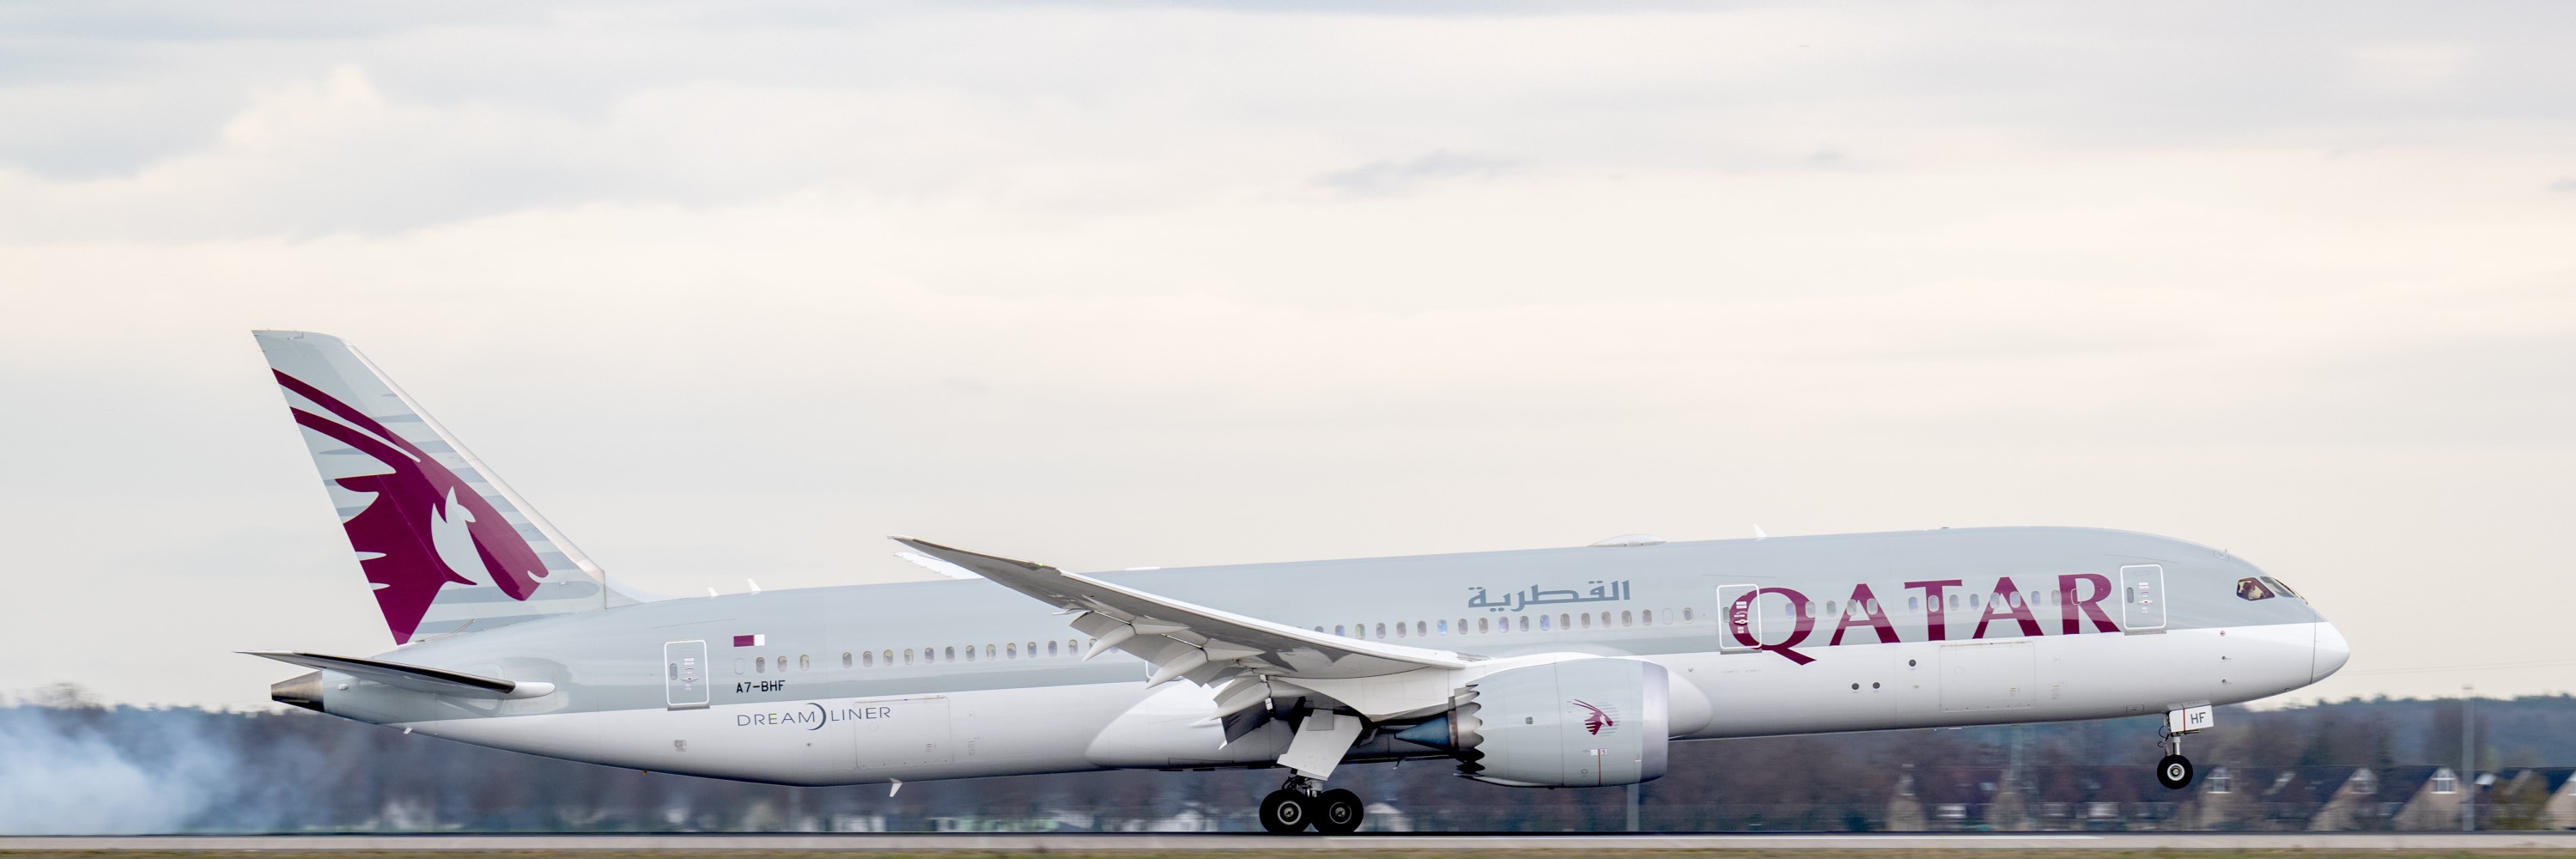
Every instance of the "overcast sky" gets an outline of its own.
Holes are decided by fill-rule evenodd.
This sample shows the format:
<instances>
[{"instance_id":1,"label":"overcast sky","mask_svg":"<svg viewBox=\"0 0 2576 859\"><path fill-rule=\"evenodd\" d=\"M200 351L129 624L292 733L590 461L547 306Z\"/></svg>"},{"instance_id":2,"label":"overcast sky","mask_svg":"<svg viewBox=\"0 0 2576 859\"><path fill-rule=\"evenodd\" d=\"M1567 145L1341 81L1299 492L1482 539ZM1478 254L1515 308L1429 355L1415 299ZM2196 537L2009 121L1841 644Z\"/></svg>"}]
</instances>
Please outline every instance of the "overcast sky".
<instances>
[{"instance_id":1,"label":"overcast sky","mask_svg":"<svg viewBox=\"0 0 2576 859\"><path fill-rule=\"evenodd\" d=\"M291 669L229 652L262 647L372 654L390 643L248 330L297 327L349 337L611 572L671 593L919 578L877 537L899 532L1082 569L1565 546L1638 530L1680 539L2016 524L2120 526L2224 546L2307 592L2353 641L2351 667L2308 695L2522 693L2576 689L2566 630L2576 498L2576 6L2564 4L1508 4L1170 3L251 4L24 2L0 9L0 443L0 539L9 546L0 692L71 680L116 701L253 705Z\"/></svg>"}]
</instances>

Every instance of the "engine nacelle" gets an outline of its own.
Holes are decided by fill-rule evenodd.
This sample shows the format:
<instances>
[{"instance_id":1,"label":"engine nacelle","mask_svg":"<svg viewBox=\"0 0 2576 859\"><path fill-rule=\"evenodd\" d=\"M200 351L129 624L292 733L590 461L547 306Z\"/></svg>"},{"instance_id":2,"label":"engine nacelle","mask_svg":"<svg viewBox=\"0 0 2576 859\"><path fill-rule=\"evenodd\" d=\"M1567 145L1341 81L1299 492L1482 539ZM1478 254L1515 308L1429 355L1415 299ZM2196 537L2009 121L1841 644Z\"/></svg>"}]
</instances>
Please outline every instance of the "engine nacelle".
<instances>
[{"instance_id":1,"label":"engine nacelle","mask_svg":"<svg viewBox=\"0 0 2576 859\"><path fill-rule=\"evenodd\" d=\"M1637 659L1585 658L1498 672L1479 679L1460 693L1448 715L1397 734L1398 738L1449 749L1461 760L1461 772L1494 784L1537 787L1622 785L1652 780L1666 773L1669 731L1667 671L1659 665Z\"/></svg>"}]
</instances>

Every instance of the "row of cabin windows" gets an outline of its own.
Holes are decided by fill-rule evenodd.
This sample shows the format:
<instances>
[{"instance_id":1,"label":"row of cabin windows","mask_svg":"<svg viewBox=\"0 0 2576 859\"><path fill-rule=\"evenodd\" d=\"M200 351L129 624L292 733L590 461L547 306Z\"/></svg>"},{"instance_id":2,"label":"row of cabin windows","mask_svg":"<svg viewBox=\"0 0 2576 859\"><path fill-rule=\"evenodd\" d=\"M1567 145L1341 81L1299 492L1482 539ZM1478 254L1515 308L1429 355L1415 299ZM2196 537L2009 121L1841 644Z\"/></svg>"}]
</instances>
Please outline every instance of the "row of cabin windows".
<instances>
[{"instance_id":1,"label":"row of cabin windows","mask_svg":"<svg viewBox=\"0 0 2576 859\"><path fill-rule=\"evenodd\" d=\"M1548 615L1544 614L1497 618L1455 619L1454 632L1460 635L1583 629L1593 628L1596 622L1602 627L1655 625L1656 613L1652 610L1632 611ZM1452 621L1444 619L1439 621L1383 622L1331 626L1329 633L1339 636L1376 639L1445 636L1453 634ZM1695 608L1684 607L1678 614L1667 608L1663 623L1693 624L1696 616ZM1315 632L1327 632L1326 626L1312 626Z\"/></svg>"},{"instance_id":2,"label":"row of cabin windows","mask_svg":"<svg viewBox=\"0 0 2576 859\"><path fill-rule=\"evenodd\" d=\"M2033 591L2026 594L2011 591L1998 599L1987 599L1991 595L1950 593L1946 596L1947 610L1976 610L1984 608L1988 602L2001 602L2013 609L2044 606L2057 607L2062 605L2062 593L2057 591ZM1881 614L1881 605L1876 599L1846 603L1830 599L1820 604L1813 601L1796 604L1776 602L1778 613L1786 616L1795 616L1812 618L1849 614L1861 616ZM1925 610L1923 597L1911 596L1906 599L1905 611L1919 614Z\"/></svg>"},{"instance_id":3,"label":"row of cabin windows","mask_svg":"<svg viewBox=\"0 0 2576 859\"><path fill-rule=\"evenodd\" d=\"M1460 618L1455 621L1455 634L1477 634L1584 629L1614 627L1614 613L1605 611L1594 614L1521 615L1516 618ZM1380 639L1452 635L1452 620L1436 621L1384 622L1335 625L1328 631L1338 636ZM1042 645L1047 658L1080 653L1084 646L1081 639L981 645L983 660L1037 658ZM1819 617L1844 613L1879 614L1880 604L1874 599L1846 604L1833 600L1818 603L1778 604L1783 616ZM901 664L934 664L940 661L961 661L959 646L905 648L900 654ZM897 651L889 649L878 651L845 651L841 656L842 668L897 665ZM2033 591L2028 594L2008 593L2002 599L2012 608L2061 605L2062 595L2055 591ZM1654 610L1616 612L1615 626L1655 625ZM1985 594L1948 594L1948 609L1982 609ZM1696 610L1686 606L1677 613L1667 608L1664 623L1693 624ZM768 673L771 659L764 656L751 659L752 673ZM1906 611L1922 613L1924 600L1918 596L1907 598ZM970 644L962 649L962 661L977 661L979 648ZM798 655L797 670L811 670L810 655ZM776 657L776 670L787 672L787 656ZM1319 624L1311 629L1321 633L1328 630ZM737 674L742 672L742 660L736 659Z\"/></svg>"},{"instance_id":4,"label":"row of cabin windows","mask_svg":"<svg viewBox=\"0 0 2576 859\"><path fill-rule=\"evenodd\" d=\"M1084 639L1067 639L996 644L910 648L902 649L899 658L896 650L846 651L840 655L841 668L868 668L901 664L935 664L941 662L978 661L979 653L983 660L1001 660L1032 659L1046 657L1077 656L1085 651ZM772 668L772 658L765 656L755 656L747 663L751 673L768 673ZM811 670L811 655L799 654L795 658L797 671ZM775 657L775 669L780 673L788 672L788 656ZM745 671L745 660L736 658L735 669L738 674Z\"/></svg>"}]
</instances>

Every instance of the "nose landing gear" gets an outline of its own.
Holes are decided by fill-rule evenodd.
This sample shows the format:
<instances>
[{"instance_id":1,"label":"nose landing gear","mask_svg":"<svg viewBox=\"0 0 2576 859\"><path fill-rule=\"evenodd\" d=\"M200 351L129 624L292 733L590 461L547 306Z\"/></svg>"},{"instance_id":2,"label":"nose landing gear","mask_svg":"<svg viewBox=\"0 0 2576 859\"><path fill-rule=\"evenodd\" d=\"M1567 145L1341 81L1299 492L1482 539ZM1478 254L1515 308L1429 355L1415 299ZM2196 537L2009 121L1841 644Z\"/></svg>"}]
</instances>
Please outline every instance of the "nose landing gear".
<instances>
[{"instance_id":1,"label":"nose landing gear","mask_svg":"<svg viewBox=\"0 0 2576 859\"><path fill-rule=\"evenodd\" d=\"M1273 834L1296 834L1311 826L1320 833L1330 835L1351 834L1359 829L1364 817L1364 808L1357 794L1345 789L1319 790L1319 782L1304 776L1292 776L1277 790L1267 795L1260 804L1259 815L1263 828Z\"/></svg>"},{"instance_id":2,"label":"nose landing gear","mask_svg":"<svg viewBox=\"0 0 2576 859\"><path fill-rule=\"evenodd\" d=\"M2168 790L2180 790L2188 787L2194 780L2196 768L2182 752L2182 739L2184 735L2211 727L2214 723L2212 707L2204 705L2169 711L2160 744L2169 752L2156 764L2156 776L2159 783Z\"/></svg>"},{"instance_id":3,"label":"nose landing gear","mask_svg":"<svg viewBox=\"0 0 2576 859\"><path fill-rule=\"evenodd\" d=\"M2168 789L2179 790L2188 787L2194 778L2195 770L2189 759L2178 753L2165 755L2157 765L2156 773L2159 783Z\"/></svg>"}]
</instances>

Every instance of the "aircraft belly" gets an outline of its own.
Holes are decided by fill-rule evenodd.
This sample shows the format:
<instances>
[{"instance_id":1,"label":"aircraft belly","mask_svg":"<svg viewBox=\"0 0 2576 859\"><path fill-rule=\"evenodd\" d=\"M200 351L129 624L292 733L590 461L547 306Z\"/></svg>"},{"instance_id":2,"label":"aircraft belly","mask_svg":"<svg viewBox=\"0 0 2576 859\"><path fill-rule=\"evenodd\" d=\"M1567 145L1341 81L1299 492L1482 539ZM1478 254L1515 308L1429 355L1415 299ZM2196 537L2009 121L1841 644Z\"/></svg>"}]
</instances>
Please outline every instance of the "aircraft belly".
<instances>
[{"instance_id":1,"label":"aircraft belly","mask_svg":"<svg viewBox=\"0 0 2576 859\"><path fill-rule=\"evenodd\" d=\"M2241 703L2306 686L2314 624L2300 623L2213 629L2183 629L2144 635L2102 634L1991 640L1876 644L1811 650L1814 661L1801 665L1771 653L1695 653L1656 657L1707 696L1712 711L1708 725L1688 737L1709 738L2067 720L2153 714L2184 705Z\"/></svg>"},{"instance_id":2,"label":"aircraft belly","mask_svg":"<svg viewBox=\"0 0 2576 859\"><path fill-rule=\"evenodd\" d=\"M510 750L644 770L798 785L824 785L1096 770L1083 753L1097 733L1139 696L1134 683L957 692L918 696L887 696L725 705L699 709L657 709L428 721L394 725L434 736Z\"/></svg>"}]
</instances>

